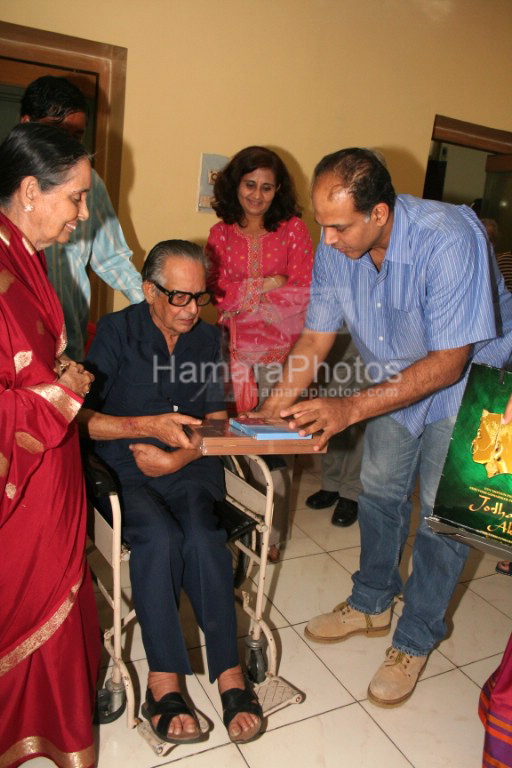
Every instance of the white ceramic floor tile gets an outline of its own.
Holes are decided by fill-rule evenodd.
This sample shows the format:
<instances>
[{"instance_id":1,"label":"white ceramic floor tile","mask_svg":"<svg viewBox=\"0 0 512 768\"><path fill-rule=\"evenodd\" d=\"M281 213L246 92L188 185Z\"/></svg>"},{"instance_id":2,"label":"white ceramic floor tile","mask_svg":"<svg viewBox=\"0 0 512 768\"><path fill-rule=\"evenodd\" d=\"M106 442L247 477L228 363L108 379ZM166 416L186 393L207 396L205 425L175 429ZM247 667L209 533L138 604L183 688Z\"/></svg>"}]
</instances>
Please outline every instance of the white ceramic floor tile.
<instances>
[{"instance_id":1,"label":"white ceramic floor tile","mask_svg":"<svg viewBox=\"0 0 512 768\"><path fill-rule=\"evenodd\" d=\"M291 526L290 535L285 547L281 551L281 558L282 560L314 554L319 554L323 552L322 548L312 540L310 536L302 530L297 524Z\"/></svg>"},{"instance_id":2,"label":"white ceramic floor tile","mask_svg":"<svg viewBox=\"0 0 512 768\"><path fill-rule=\"evenodd\" d=\"M478 579L495 573L495 569L497 562L496 557L486 553L474 549L470 549L467 561L460 578L460 582L468 582L474 579Z\"/></svg>"},{"instance_id":3,"label":"white ceramic floor tile","mask_svg":"<svg viewBox=\"0 0 512 768\"><path fill-rule=\"evenodd\" d=\"M510 577L495 573L492 575L478 579L474 579L467 585L469 589L479 595L496 608L506 615L512 618L512 580Z\"/></svg>"},{"instance_id":4,"label":"white ceramic floor tile","mask_svg":"<svg viewBox=\"0 0 512 768\"><path fill-rule=\"evenodd\" d=\"M334 605L342 601L351 591L351 579L347 572L327 554L323 554L286 560L272 568L272 576L270 582L265 584L265 592L277 608L291 624L307 621L314 615L331 610Z\"/></svg>"},{"instance_id":5,"label":"white ceramic floor tile","mask_svg":"<svg viewBox=\"0 0 512 768\"><path fill-rule=\"evenodd\" d=\"M348 548L329 552L330 556L346 569L350 576L359 569L361 547L357 545L357 547Z\"/></svg>"},{"instance_id":6,"label":"white ceramic floor tile","mask_svg":"<svg viewBox=\"0 0 512 768\"><path fill-rule=\"evenodd\" d=\"M387 737L358 704L353 704L265 734L260 739L240 748L250 768L282 768L286 766L297 768L369 768L410 768L411 764L400 753Z\"/></svg>"},{"instance_id":7,"label":"white ceramic floor tile","mask_svg":"<svg viewBox=\"0 0 512 768\"><path fill-rule=\"evenodd\" d=\"M367 698L367 688L374 674L385 659L386 651L390 646L399 615L394 614L389 634L383 637L369 637L365 635L355 635L342 642L333 644L319 644L304 638L313 651L333 673L354 698L360 701ZM454 668L452 663L435 650L429 658L421 679L445 672ZM295 626L296 631L302 634L306 625Z\"/></svg>"},{"instance_id":8,"label":"white ceramic floor tile","mask_svg":"<svg viewBox=\"0 0 512 768\"><path fill-rule=\"evenodd\" d=\"M498 667L502 658L502 654L497 654L490 657L468 665L461 667L461 671L467 675L472 680L481 688L490 676Z\"/></svg>"},{"instance_id":9,"label":"white ceramic floor tile","mask_svg":"<svg viewBox=\"0 0 512 768\"><path fill-rule=\"evenodd\" d=\"M205 752L184 758L180 758L176 755L175 759L180 761L175 764L182 768L247 768L246 762L235 745L231 744L230 745L213 748ZM130 765L124 768L132 768Z\"/></svg>"},{"instance_id":10,"label":"white ceramic floor tile","mask_svg":"<svg viewBox=\"0 0 512 768\"><path fill-rule=\"evenodd\" d=\"M277 645L278 675L305 694L305 700L299 704L292 704L269 716L267 726L267 732L280 727L353 702L352 697L291 627L273 634ZM221 704L216 684L210 684L206 674L200 673L198 678L221 716ZM204 649L198 649L192 652L194 671L202 665L195 655L201 654L204 666ZM246 650L241 642L240 647L241 658Z\"/></svg>"},{"instance_id":11,"label":"white ceramic floor tile","mask_svg":"<svg viewBox=\"0 0 512 768\"><path fill-rule=\"evenodd\" d=\"M438 650L457 666L461 666L503 652L512 630L512 620L499 611L466 586L460 585L456 588L450 607L448 624L451 630L449 635L440 645Z\"/></svg>"},{"instance_id":12,"label":"white ceramic floor tile","mask_svg":"<svg viewBox=\"0 0 512 768\"><path fill-rule=\"evenodd\" d=\"M360 537L359 526L357 522L348 527L333 526L331 522L333 508L321 510L311 510L306 508L304 509L297 509L294 516L294 522L318 544L323 549L328 552L360 545Z\"/></svg>"},{"instance_id":13,"label":"white ceramic floor tile","mask_svg":"<svg viewBox=\"0 0 512 768\"><path fill-rule=\"evenodd\" d=\"M479 722L477 713L479 689L457 669L438 676L420 680L412 697L400 707L388 709L374 706L370 701L361 704L415 768L480 768L483 743L483 729Z\"/></svg>"}]
</instances>

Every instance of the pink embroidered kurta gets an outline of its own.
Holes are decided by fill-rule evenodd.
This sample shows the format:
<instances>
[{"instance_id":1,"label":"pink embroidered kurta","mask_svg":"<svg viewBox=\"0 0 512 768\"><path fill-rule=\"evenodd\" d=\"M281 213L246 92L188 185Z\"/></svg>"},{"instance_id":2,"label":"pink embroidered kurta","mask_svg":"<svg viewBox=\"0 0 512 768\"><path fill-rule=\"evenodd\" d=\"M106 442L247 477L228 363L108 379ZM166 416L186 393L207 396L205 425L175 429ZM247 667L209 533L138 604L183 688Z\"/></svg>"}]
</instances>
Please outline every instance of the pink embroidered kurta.
<instances>
[{"instance_id":1,"label":"pink embroidered kurta","mask_svg":"<svg viewBox=\"0 0 512 768\"><path fill-rule=\"evenodd\" d=\"M281 223L277 231L256 235L248 235L236 224L230 226L221 221L211 229L207 245L207 251L211 264L208 286L212 292L219 314L218 322L229 334L231 373L238 412L252 408L257 404L257 392L252 372L253 365L279 363L285 360L291 347L298 337L303 327L309 296L313 258L312 241L305 225L297 216ZM288 279L287 284L263 293L263 278L284 274Z\"/></svg>"}]
</instances>

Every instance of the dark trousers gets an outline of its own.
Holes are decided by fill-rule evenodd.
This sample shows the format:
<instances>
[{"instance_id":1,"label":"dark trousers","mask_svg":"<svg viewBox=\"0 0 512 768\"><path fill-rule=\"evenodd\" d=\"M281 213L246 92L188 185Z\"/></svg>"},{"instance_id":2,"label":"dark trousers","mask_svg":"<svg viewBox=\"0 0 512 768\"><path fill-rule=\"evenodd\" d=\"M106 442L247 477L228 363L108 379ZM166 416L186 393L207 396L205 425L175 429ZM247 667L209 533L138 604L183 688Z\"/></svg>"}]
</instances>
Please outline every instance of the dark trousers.
<instances>
[{"instance_id":1,"label":"dark trousers","mask_svg":"<svg viewBox=\"0 0 512 768\"><path fill-rule=\"evenodd\" d=\"M122 493L123 523L123 538L130 547L130 572L134 605L139 621L150 670L186 674L192 673L179 618L179 599L182 587L189 597L197 620L205 636L210 682L214 681L224 670L237 665L239 661L236 639L236 624L231 557L226 545L226 532L219 526L213 503L224 497L224 476L221 461L210 456L195 461L173 474L149 479L143 486L124 486Z\"/></svg>"}]
</instances>

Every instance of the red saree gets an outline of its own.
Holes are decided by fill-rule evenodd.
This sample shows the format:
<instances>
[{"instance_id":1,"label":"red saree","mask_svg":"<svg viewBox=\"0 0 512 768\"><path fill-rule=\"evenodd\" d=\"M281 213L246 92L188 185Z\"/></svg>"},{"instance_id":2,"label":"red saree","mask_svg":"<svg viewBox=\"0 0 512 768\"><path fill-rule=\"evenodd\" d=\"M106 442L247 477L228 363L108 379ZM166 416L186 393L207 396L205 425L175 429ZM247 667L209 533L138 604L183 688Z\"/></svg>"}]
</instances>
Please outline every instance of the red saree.
<instances>
[{"instance_id":1,"label":"red saree","mask_svg":"<svg viewBox=\"0 0 512 768\"><path fill-rule=\"evenodd\" d=\"M485 735L482 768L512 768L512 635L509 640L500 665L485 683L480 694L479 707L479 715L485 728Z\"/></svg>"},{"instance_id":2,"label":"red saree","mask_svg":"<svg viewBox=\"0 0 512 768\"><path fill-rule=\"evenodd\" d=\"M83 401L55 380L54 361L66 348L61 306L46 276L44 256L36 252L16 228L0 213L0 547L0 708L2 720L0 731L0 768L12 768L37 755L45 755L62 768L89 768L95 764L92 730L92 711L100 645L94 598L84 556L85 536L85 503L77 433L74 419Z\"/></svg>"}]
</instances>

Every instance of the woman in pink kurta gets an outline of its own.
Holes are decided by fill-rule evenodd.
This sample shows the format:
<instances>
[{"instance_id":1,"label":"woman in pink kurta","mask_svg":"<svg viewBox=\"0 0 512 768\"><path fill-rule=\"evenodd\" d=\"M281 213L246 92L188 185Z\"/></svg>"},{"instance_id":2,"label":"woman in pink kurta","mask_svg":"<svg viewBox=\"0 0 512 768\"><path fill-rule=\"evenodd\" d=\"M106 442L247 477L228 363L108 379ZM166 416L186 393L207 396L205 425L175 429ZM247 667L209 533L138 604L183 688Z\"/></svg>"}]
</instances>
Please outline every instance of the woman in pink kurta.
<instances>
[{"instance_id":1,"label":"woman in pink kurta","mask_svg":"<svg viewBox=\"0 0 512 768\"><path fill-rule=\"evenodd\" d=\"M218 309L218 322L227 333L229 341L229 360L233 393L238 412L253 410L267 395L270 388L279 382L282 365L303 327L309 296L313 258L312 242L306 226L301 220L293 183L285 165L276 153L263 147L252 146L238 152L217 177L214 188L214 208L221 221L212 227L207 244L211 267L208 285ZM288 470L274 475L274 522L270 540L270 560L277 560L279 555L278 545L286 539L292 465L288 458Z\"/></svg>"},{"instance_id":2,"label":"woman in pink kurta","mask_svg":"<svg viewBox=\"0 0 512 768\"><path fill-rule=\"evenodd\" d=\"M313 258L312 243L307 229L301 220L292 181L284 164L273 151L260 147L248 147L237 154L216 178L213 208L221 219L210 231L207 250L211 263L209 286L219 313L218 322L229 334L230 368L237 411L251 410L259 404L255 375L260 379L266 367L271 381L279 381L279 364L269 370L268 365L282 363L302 329L308 302Z\"/></svg>"}]
</instances>

